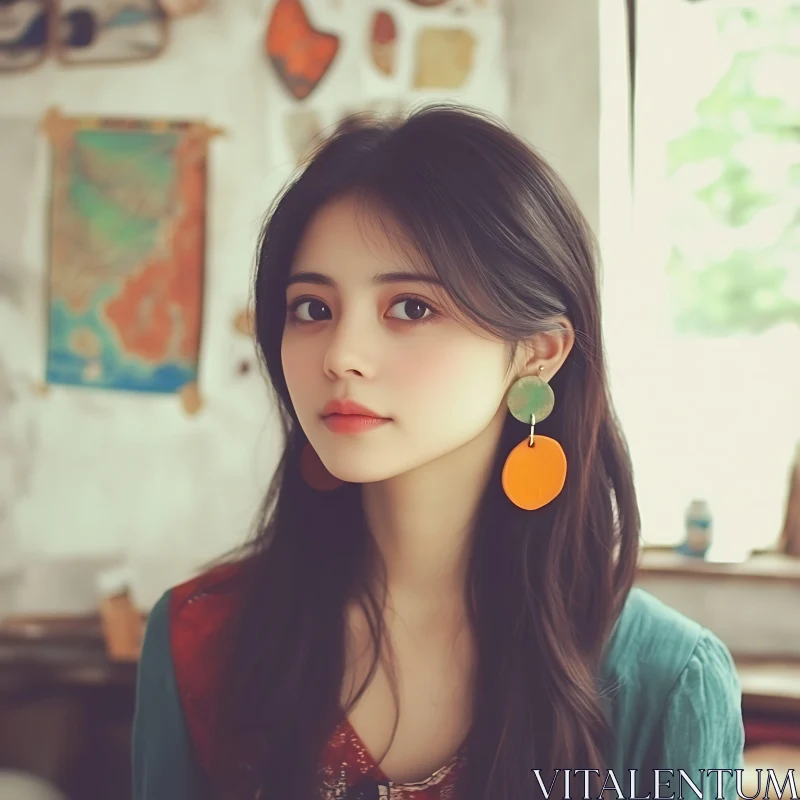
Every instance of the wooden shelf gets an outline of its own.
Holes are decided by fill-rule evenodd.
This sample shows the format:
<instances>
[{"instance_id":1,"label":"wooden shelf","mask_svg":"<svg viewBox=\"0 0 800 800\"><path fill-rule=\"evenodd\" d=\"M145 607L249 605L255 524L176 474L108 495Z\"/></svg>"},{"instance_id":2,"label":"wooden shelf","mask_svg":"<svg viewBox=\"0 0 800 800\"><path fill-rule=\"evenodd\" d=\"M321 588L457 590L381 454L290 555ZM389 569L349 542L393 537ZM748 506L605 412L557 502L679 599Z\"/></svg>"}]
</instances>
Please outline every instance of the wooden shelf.
<instances>
[{"instance_id":1,"label":"wooden shelf","mask_svg":"<svg viewBox=\"0 0 800 800\"><path fill-rule=\"evenodd\" d=\"M743 700L743 709L750 710L772 712L783 714L800 715L800 661L781 660L763 661L752 661L745 659L736 659L736 666L742 688Z\"/></svg>"},{"instance_id":2,"label":"wooden shelf","mask_svg":"<svg viewBox=\"0 0 800 800\"><path fill-rule=\"evenodd\" d=\"M751 555L746 561L729 563L713 562L679 553L671 548L643 547L640 555L638 571L642 576L663 575L694 578L698 576L723 579L744 578L752 580L789 582L800 586L800 558L785 555L775 552L764 552Z\"/></svg>"}]
</instances>

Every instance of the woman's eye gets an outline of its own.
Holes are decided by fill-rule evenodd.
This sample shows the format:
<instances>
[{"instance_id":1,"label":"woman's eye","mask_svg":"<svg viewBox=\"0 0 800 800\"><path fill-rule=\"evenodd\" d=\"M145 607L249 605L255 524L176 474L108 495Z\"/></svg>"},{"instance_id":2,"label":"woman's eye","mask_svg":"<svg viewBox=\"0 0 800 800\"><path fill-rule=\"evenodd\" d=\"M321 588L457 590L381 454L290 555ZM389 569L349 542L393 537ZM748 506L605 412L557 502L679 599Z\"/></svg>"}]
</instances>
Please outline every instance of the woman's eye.
<instances>
[{"instance_id":1,"label":"woman's eye","mask_svg":"<svg viewBox=\"0 0 800 800\"><path fill-rule=\"evenodd\" d=\"M426 310L432 313L431 307L426 303L420 300L412 298L405 298L393 304L392 308L400 305L408 316L408 321L420 321L427 318L424 311Z\"/></svg>"},{"instance_id":2,"label":"woman's eye","mask_svg":"<svg viewBox=\"0 0 800 800\"><path fill-rule=\"evenodd\" d=\"M317 318L313 318L313 313L319 313L319 307L329 310L327 306L321 301L313 299L308 300L304 300L296 302L291 305L289 310L302 322L308 322L321 321ZM312 314L312 319L306 319L298 314L298 309L307 304L314 306L315 312L308 312Z\"/></svg>"},{"instance_id":3,"label":"woman's eye","mask_svg":"<svg viewBox=\"0 0 800 800\"><path fill-rule=\"evenodd\" d=\"M289 305L288 310L293 319L301 323L308 323L320 321L330 317L330 309L325 303L317 299L305 299L295 301ZM402 298L392 304L391 308L401 307L403 316L391 316L395 319L411 322L422 322L427 321L436 315L435 309L428 303L416 298ZM300 309L307 304L308 310L301 314Z\"/></svg>"}]
</instances>

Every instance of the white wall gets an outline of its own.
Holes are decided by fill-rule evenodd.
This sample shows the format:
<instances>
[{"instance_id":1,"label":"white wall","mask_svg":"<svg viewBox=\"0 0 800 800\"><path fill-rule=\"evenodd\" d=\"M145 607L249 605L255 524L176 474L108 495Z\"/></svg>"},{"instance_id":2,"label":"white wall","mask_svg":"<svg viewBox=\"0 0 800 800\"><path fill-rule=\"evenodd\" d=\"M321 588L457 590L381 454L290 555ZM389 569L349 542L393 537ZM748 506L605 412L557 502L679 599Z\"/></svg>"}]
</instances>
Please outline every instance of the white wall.
<instances>
[{"instance_id":1,"label":"white wall","mask_svg":"<svg viewBox=\"0 0 800 800\"><path fill-rule=\"evenodd\" d=\"M509 122L513 128L524 135L555 168L575 195L593 228L599 230L600 213L599 209L600 65L600 16L601 0L507 0L506 12L511 100ZM620 24L622 3L614 0L603 11ZM624 91L624 69L618 83Z\"/></svg>"}]
</instances>

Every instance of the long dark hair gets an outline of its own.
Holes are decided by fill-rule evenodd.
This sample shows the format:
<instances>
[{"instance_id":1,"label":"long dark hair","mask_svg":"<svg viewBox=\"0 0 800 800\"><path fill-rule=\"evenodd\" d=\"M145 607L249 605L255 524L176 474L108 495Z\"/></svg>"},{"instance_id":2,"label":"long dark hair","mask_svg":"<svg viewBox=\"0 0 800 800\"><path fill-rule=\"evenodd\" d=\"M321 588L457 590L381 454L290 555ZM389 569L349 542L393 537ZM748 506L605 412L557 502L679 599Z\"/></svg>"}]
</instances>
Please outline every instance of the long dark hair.
<instances>
[{"instance_id":1,"label":"long dark hair","mask_svg":"<svg viewBox=\"0 0 800 800\"><path fill-rule=\"evenodd\" d=\"M606 769L611 732L597 690L605 645L634 579L640 524L629 455L610 400L603 348L595 239L576 204L554 171L526 144L497 121L479 112L438 104L389 121L359 116L346 120L320 146L275 204L260 238L254 287L256 336L281 419L285 445L253 536L235 553L240 609L226 633L222 712L213 733L218 745L236 752L243 796L303 800L319 796L316 768L337 718L344 669L345 605L357 599L369 620L375 649L370 680L382 649L382 597L370 591L374 550L361 503L360 483L325 493L314 491L300 476L300 455L307 442L290 399L280 357L286 313L285 283L297 246L312 216L326 203L345 194L378 203L392 215L439 278L458 313L513 346L539 332L555 330L554 318L565 314L575 329L575 345L551 383L556 397L555 410L535 430L562 443L569 465L565 487L556 499L536 512L518 509L503 493L500 476L505 457L530 431L508 413L489 482L477 508L465 595L478 650L478 671L461 797L473 800L524 800L536 786L530 769ZM224 797L234 793L231 768Z\"/></svg>"}]
</instances>

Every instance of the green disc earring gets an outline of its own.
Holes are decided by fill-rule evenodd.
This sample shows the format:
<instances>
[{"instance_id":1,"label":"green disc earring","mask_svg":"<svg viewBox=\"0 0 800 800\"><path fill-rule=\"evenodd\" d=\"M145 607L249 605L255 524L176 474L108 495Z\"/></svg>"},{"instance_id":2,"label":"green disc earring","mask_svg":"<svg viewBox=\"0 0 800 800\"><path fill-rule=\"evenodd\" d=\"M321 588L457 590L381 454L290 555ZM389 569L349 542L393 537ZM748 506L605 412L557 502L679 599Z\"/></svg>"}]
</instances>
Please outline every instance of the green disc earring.
<instances>
[{"instance_id":1,"label":"green disc earring","mask_svg":"<svg viewBox=\"0 0 800 800\"><path fill-rule=\"evenodd\" d=\"M552 438L534 434L534 425L549 416L554 407L555 397L550 384L538 375L522 377L514 383L508 393L506 401L511 414L517 419L530 425L530 436L512 449L505 462L501 478L504 492L513 503L524 510L535 510L551 502L562 491L566 478L567 463L565 454L560 444ZM541 372L545 367L539 366Z\"/></svg>"}]
</instances>

